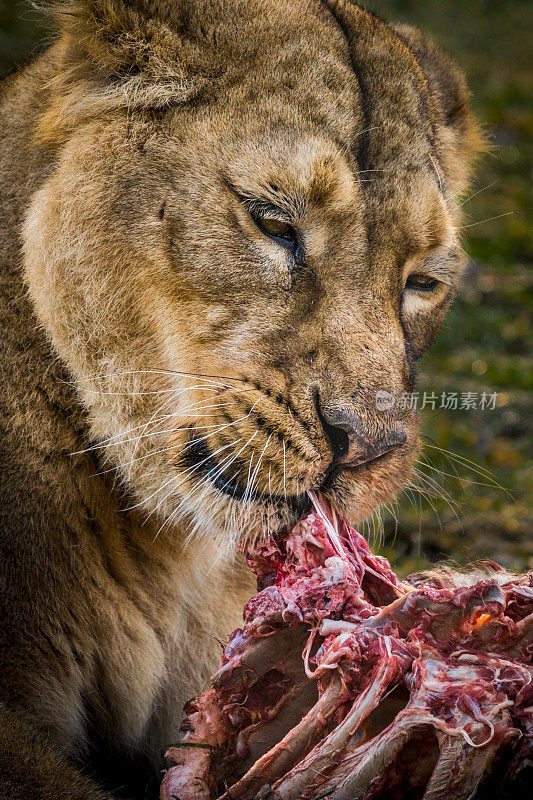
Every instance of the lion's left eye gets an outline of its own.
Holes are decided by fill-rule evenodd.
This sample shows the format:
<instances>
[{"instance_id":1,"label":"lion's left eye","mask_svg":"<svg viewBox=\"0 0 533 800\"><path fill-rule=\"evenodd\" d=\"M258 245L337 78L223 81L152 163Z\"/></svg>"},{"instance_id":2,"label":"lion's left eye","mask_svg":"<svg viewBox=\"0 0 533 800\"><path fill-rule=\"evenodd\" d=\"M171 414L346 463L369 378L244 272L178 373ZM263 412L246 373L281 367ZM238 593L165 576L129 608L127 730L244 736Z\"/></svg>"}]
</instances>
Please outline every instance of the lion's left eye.
<instances>
[{"instance_id":1,"label":"lion's left eye","mask_svg":"<svg viewBox=\"0 0 533 800\"><path fill-rule=\"evenodd\" d=\"M437 280L428 275L415 273L417 274L411 274L407 279L405 288L417 291L431 291L437 286L438 282Z\"/></svg>"}]
</instances>

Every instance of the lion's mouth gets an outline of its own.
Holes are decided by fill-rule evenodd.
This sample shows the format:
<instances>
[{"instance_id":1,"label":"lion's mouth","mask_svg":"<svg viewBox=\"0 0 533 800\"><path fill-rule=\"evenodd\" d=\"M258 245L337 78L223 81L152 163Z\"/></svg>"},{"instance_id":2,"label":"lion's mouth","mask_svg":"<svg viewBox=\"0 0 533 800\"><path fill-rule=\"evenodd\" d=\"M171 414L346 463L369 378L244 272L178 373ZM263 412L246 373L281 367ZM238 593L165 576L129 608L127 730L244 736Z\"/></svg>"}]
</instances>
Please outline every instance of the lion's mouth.
<instances>
[{"instance_id":1,"label":"lion's mouth","mask_svg":"<svg viewBox=\"0 0 533 800\"><path fill-rule=\"evenodd\" d=\"M333 462L328 469L318 486L314 490L326 495L334 489L335 483L342 473L356 474L371 470L375 466L391 460L392 455L389 451L377 456L355 464L337 463Z\"/></svg>"},{"instance_id":2,"label":"lion's mouth","mask_svg":"<svg viewBox=\"0 0 533 800\"><path fill-rule=\"evenodd\" d=\"M195 475L201 475L204 480L208 480L218 491L237 501L244 502L254 501L263 504L268 504L288 507L292 514L298 519L308 513L311 507L309 498L306 492L297 495L266 493L241 482L236 473L231 474L217 463L216 459L204 442L193 439L186 451L180 458L180 466L195 471Z\"/></svg>"},{"instance_id":3,"label":"lion's mouth","mask_svg":"<svg viewBox=\"0 0 533 800\"><path fill-rule=\"evenodd\" d=\"M231 474L226 467L220 465L205 443L193 437L189 445L180 457L180 467L208 481L217 490L233 500L245 503L252 502L286 508L295 522L307 514L311 508L308 491L293 495L264 492L240 481L237 470ZM334 501L336 482L342 473L356 474L372 469L372 467L389 459L390 453L384 453L380 455L357 464L340 464L333 461L326 471L317 477L316 486L310 486L309 489L319 492Z\"/></svg>"}]
</instances>

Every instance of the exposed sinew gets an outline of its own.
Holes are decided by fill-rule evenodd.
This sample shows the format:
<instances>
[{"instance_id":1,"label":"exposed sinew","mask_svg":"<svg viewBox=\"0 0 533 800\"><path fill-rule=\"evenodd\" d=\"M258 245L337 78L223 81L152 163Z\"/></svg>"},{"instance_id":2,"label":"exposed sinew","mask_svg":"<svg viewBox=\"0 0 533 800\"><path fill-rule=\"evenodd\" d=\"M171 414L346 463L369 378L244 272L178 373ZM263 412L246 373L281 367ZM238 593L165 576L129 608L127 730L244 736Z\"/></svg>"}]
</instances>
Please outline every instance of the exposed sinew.
<instances>
[{"instance_id":1,"label":"exposed sinew","mask_svg":"<svg viewBox=\"0 0 533 800\"><path fill-rule=\"evenodd\" d=\"M392 797L473 798L480 791L512 791L514 797L527 796L527 771L533 757L533 573L516 579L491 564L473 585L459 586L461 576L445 572L415 576L403 584L396 578L387 560L372 554L364 538L333 512L324 500L312 496L314 510L289 532L251 547L244 554L258 578L258 592L244 608L244 627L233 632L209 689L187 704L181 742L168 748L167 759L176 764L164 775L161 800L197 800L262 798L270 800L340 799Z\"/></svg>"}]
</instances>

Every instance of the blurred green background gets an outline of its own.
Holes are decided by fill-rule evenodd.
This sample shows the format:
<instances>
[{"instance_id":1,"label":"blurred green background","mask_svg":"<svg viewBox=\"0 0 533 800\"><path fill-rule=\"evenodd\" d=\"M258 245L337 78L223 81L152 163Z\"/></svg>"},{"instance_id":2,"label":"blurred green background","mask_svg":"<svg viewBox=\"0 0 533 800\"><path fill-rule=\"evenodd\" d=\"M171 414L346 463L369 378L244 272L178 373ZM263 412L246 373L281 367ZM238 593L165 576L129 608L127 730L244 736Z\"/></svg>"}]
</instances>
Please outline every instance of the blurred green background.
<instances>
[{"instance_id":1,"label":"blurred green background","mask_svg":"<svg viewBox=\"0 0 533 800\"><path fill-rule=\"evenodd\" d=\"M419 392L498 393L496 409L422 411L426 447L412 482L419 487L401 494L396 506L366 526L369 533L382 541L381 549L404 575L423 566L429 561L450 559L461 565L478 558L491 558L513 569L533 567L533 517L529 498L533 487L532 328L533 195L531 191L533 175L533 2L529 0L368 0L367 7L384 17L417 25L457 60L468 76L473 105L492 147L478 166L475 182L464 198L464 246L471 258L461 291L435 344L419 366ZM36 53L50 34L37 13L25 2L0 0L0 74L12 69Z\"/></svg>"}]
</instances>

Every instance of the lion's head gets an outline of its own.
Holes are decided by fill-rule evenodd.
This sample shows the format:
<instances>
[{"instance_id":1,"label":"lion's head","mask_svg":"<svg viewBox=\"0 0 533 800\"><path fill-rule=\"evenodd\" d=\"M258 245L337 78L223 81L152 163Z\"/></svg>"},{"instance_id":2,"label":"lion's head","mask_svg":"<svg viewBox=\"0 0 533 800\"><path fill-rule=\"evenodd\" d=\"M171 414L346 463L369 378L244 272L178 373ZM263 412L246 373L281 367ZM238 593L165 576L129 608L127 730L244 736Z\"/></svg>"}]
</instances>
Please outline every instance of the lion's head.
<instances>
[{"instance_id":1,"label":"lion's head","mask_svg":"<svg viewBox=\"0 0 533 800\"><path fill-rule=\"evenodd\" d=\"M37 314L69 368L89 414L92 436L141 509L165 525L187 519L189 532L253 532L282 526L304 512L308 491L320 489L353 520L361 520L407 481L417 448L417 419L408 408L377 409L376 392L411 392L415 362L435 335L454 292L463 262L458 240L457 195L464 187L467 163L477 146L476 130L467 113L467 92L455 69L411 29L393 27L343 0L81 0L57 9L61 35L48 54L54 72L46 114L38 122L36 134L55 154L55 167L29 208L24 234L27 281Z\"/></svg>"}]
</instances>

